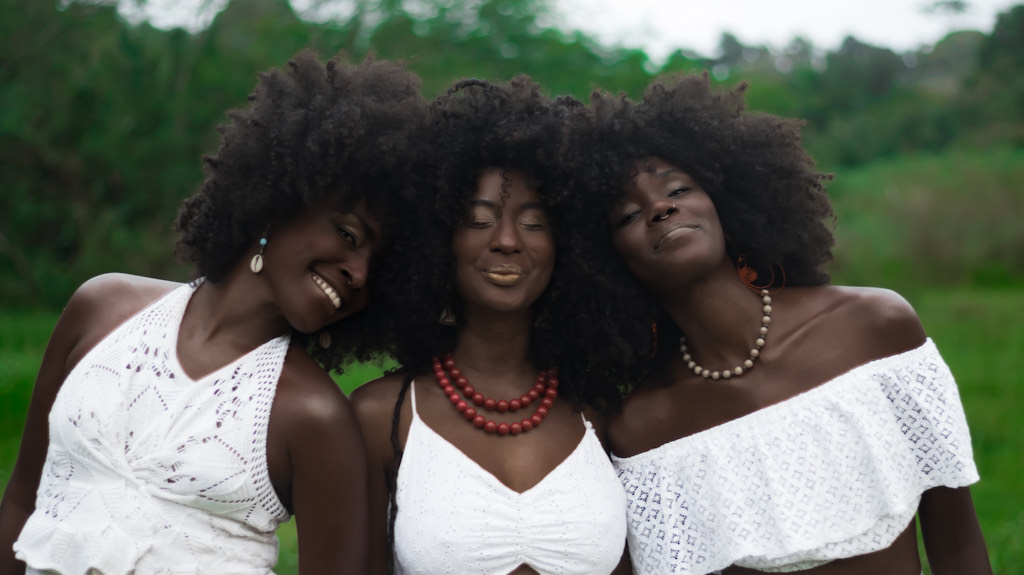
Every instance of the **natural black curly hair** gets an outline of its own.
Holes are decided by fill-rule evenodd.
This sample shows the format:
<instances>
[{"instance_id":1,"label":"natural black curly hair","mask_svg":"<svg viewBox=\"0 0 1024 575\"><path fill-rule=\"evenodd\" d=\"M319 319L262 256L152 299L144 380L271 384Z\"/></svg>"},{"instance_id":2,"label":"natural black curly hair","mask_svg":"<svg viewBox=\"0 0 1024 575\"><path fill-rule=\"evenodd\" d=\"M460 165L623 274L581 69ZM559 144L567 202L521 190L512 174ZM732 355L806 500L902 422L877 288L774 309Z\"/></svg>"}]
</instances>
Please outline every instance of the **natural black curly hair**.
<instances>
[{"instance_id":1,"label":"natural black curly hair","mask_svg":"<svg viewBox=\"0 0 1024 575\"><path fill-rule=\"evenodd\" d=\"M587 293L610 310L610 324L618 327L608 331L606 363L634 364L649 359L657 338L674 342L674 326L663 318L652 297L635 282L613 247L608 215L633 181L645 158L658 157L696 178L713 202L726 237L728 254L735 261L741 256L757 270L760 278L772 278L770 287L824 285L831 280L822 267L832 260L834 215L823 185L831 176L815 170L813 160L802 145L799 120L746 111L744 99L745 84L730 90L714 90L706 73L701 75L667 76L651 82L640 101L595 90L591 96L591 123L584 137L591 147L587 169L589 184L586 195L579 198L580 209L588 211L590 257L608 262L598 289Z\"/></svg>"},{"instance_id":2,"label":"natural black curly hair","mask_svg":"<svg viewBox=\"0 0 1024 575\"><path fill-rule=\"evenodd\" d=\"M372 261L368 281L372 296L369 308L329 327L333 342L329 350L311 344L308 334L293 334L325 368L333 369L350 359L368 360L387 350L390 334L384 330L380 315L387 310L395 294L388 290L397 272L390 264L389 246L401 245L403 207L408 204L410 164L421 142L427 104L419 94L420 78L396 64L369 58L358 64L344 64L339 56L322 63L314 52L302 51L290 60L286 68L261 73L248 107L228 112L231 123L218 128L221 138L217 153L203 157L208 174L199 191L183 202L175 224L179 235L176 252L182 260L196 264L196 274L211 282L220 281L254 243L277 223L287 220L324 195L335 196L340 209L350 209L362 200L380 221L385 233L385 248Z\"/></svg>"},{"instance_id":3,"label":"natural black curly hair","mask_svg":"<svg viewBox=\"0 0 1024 575\"><path fill-rule=\"evenodd\" d=\"M393 413L391 439L394 456L392 467L387 471L389 494L389 539L393 537L398 508L395 498L397 473L403 456L398 439L398 422L405 395L415 374L432 372L432 359L453 350L462 307L454 283L456 261L451 249L453 234L465 222L483 170L492 168L523 173L543 202L555 241L556 259L549 286L534 305L535 322L531 336L530 358L539 368L557 367L559 371L559 394L580 408L587 404L603 410L616 409L622 398L616 381L588 371L602 350L588 343L593 337L589 300L578 296L590 287L581 247L584 241L573 204L586 181L581 177L582 148L577 140L588 123L582 102L572 97L551 98L543 94L540 85L524 75L503 83L472 79L459 80L430 105L428 127L429 152L422 156L417 175L418 201L422 209L417 234L421 237L418 249L404 251L403 266L409 274L404 285L409 295L393 311L390 324L397 335L396 357L405 373ZM454 311L456 326L440 325L439 319L446 306Z\"/></svg>"},{"instance_id":4,"label":"natural black curly hair","mask_svg":"<svg viewBox=\"0 0 1024 575\"><path fill-rule=\"evenodd\" d=\"M457 327L440 325L438 320L445 306L451 306L458 321L461 304L454 285L455 259L451 249L452 237L468 213L481 173L489 168L523 172L541 198L550 221L556 248L556 260L550 284L534 306L535 323L531 337L531 358L538 367L558 367L560 375L560 395L579 405L616 404L620 397L616 387L593 377L583 379L584 368L598 351L580 344L578 333L587 331L587 311L577 296L586 286L586 274L578 269L580 261L574 255L583 239L572 215L573 201L584 181L579 175L580 149L573 139L587 122L583 103L574 97L547 97L538 84L523 74L501 84L472 78L457 81L430 105L428 127L431 150L423 159L419 176L423 210L420 249L404 254L409 275L405 304L396 309L397 359L407 373L431 373L432 358L449 352L454 347Z\"/></svg>"}]
</instances>

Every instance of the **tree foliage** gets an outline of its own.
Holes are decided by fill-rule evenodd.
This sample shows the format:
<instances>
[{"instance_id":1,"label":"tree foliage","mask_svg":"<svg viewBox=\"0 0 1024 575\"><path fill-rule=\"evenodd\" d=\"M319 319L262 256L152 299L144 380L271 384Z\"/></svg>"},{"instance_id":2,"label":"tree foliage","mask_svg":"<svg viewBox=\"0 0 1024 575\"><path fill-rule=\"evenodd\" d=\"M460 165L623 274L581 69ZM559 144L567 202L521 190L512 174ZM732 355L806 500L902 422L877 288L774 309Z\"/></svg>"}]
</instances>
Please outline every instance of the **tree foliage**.
<instances>
[{"instance_id":1,"label":"tree foliage","mask_svg":"<svg viewBox=\"0 0 1024 575\"><path fill-rule=\"evenodd\" d=\"M216 146L215 126L225 121L225 110L244 104L259 71L281 64L302 47L312 47L326 57L339 52L356 61L371 52L382 58L403 60L423 78L425 96L439 95L456 78L474 76L500 80L527 72L554 94L588 95L595 87L637 95L656 74L709 70L722 83L750 80L749 100L753 108L807 119L806 138L811 150L827 168L856 165L897 154L941 150L960 143L1024 145L1024 4L1002 14L992 31L954 33L931 49L901 54L848 37L835 51L824 51L797 37L783 52L745 45L733 35L724 33L717 58L679 49L658 66L641 50L605 46L584 34L547 27L545 0L445 0L429 4L392 0L352 0L352 13L342 21L312 22L301 19L286 0L234 0L204 29L195 33L127 24L109 2L6 0L0 6L0 305L61 304L78 283L96 273L114 270L181 278L187 273L170 259L175 206L201 182L200 156ZM962 11L961 2L933 2L935 11Z\"/></svg>"}]
</instances>

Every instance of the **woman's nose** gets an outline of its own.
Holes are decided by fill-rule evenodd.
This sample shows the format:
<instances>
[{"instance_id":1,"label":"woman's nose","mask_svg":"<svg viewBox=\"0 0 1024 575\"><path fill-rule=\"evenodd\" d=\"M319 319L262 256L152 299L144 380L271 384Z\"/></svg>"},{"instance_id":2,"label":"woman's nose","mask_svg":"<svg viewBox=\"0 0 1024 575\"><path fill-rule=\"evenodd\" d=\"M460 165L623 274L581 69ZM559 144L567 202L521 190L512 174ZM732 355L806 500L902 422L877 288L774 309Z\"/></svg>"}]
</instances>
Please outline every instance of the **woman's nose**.
<instances>
[{"instance_id":1,"label":"woman's nose","mask_svg":"<svg viewBox=\"0 0 1024 575\"><path fill-rule=\"evenodd\" d=\"M491 249L507 253L511 253L519 250L521 246L521 239L519 236L518 229L514 222L503 222L499 221L495 227L490 246Z\"/></svg>"},{"instance_id":2,"label":"woman's nose","mask_svg":"<svg viewBox=\"0 0 1024 575\"><path fill-rule=\"evenodd\" d=\"M653 206L653 215L651 219L651 223L656 223L668 219L670 216L678 211L674 203L666 201L661 201Z\"/></svg>"}]
</instances>

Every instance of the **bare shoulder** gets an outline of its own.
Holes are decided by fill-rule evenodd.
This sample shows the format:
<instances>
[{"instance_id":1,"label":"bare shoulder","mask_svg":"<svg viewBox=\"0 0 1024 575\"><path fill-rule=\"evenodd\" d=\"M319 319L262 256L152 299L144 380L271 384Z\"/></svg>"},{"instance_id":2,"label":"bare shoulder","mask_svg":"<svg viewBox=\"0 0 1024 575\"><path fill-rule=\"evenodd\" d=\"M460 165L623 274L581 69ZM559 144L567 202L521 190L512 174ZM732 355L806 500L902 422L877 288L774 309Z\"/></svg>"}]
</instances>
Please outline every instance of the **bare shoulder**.
<instances>
[{"instance_id":1,"label":"bare shoulder","mask_svg":"<svg viewBox=\"0 0 1024 575\"><path fill-rule=\"evenodd\" d=\"M83 283L76 291L74 297L112 297L121 298L148 303L164 295L182 284L178 282L149 277L120 273L106 273L92 278Z\"/></svg>"},{"instance_id":2,"label":"bare shoulder","mask_svg":"<svg viewBox=\"0 0 1024 575\"><path fill-rule=\"evenodd\" d=\"M391 420L397 400L405 379L405 374L396 373L383 376L363 384L352 391L351 398L355 410L361 421L365 420L369 421L383 419Z\"/></svg>"},{"instance_id":3,"label":"bare shoulder","mask_svg":"<svg viewBox=\"0 0 1024 575\"><path fill-rule=\"evenodd\" d=\"M386 375L355 388L351 395L354 410L370 452L379 458L387 459L393 451L390 440L398 398L405 381L405 375L400 373ZM411 418L408 395L401 406L403 419L408 422Z\"/></svg>"},{"instance_id":4,"label":"bare shoulder","mask_svg":"<svg viewBox=\"0 0 1024 575\"><path fill-rule=\"evenodd\" d=\"M110 273L94 277L83 283L72 295L65 309L65 314L81 314L104 323L116 322L115 325L134 315L153 302L180 285L179 283L153 278L117 273Z\"/></svg>"},{"instance_id":5,"label":"bare shoulder","mask_svg":"<svg viewBox=\"0 0 1024 575\"><path fill-rule=\"evenodd\" d=\"M868 360L895 355L921 346L927 337L919 318L910 303L898 293L888 289L873 287L828 286L816 290L819 309L827 311L823 316L828 320L821 323L829 333L821 333L836 344L845 346L852 352Z\"/></svg>"},{"instance_id":6,"label":"bare shoulder","mask_svg":"<svg viewBox=\"0 0 1024 575\"><path fill-rule=\"evenodd\" d=\"M334 489L354 475L366 473L362 464L365 460L362 438L348 399L326 371L312 359L302 347L294 343L288 349L279 379L272 405L268 430L267 453L272 482L282 501L300 517L299 509L305 509L302 514L309 517L309 497L314 493L322 493L326 481Z\"/></svg>"},{"instance_id":7,"label":"bare shoulder","mask_svg":"<svg viewBox=\"0 0 1024 575\"><path fill-rule=\"evenodd\" d=\"M274 402L274 413L283 428L294 430L300 427L315 428L333 427L338 424L347 425L353 423L354 417L350 403L340 388L327 372L310 357L300 346L294 344L289 347L279 380Z\"/></svg>"},{"instance_id":8,"label":"bare shoulder","mask_svg":"<svg viewBox=\"0 0 1024 575\"><path fill-rule=\"evenodd\" d=\"M678 421L680 417L676 410L679 404L672 395L672 383L666 380L663 373L655 372L634 389L624 400L619 410L609 417L607 425L607 443L611 452L620 455L631 455L650 449L651 430L657 422Z\"/></svg>"},{"instance_id":9,"label":"bare shoulder","mask_svg":"<svg viewBox=\"0 0 1024 575\"><path fill-rule=\"evenodd\" d=\"M80 357L119 325L181 284L165 280L119 273L111 273L97 276L86 281L71 296L61 316L58 328L75 340L75 350L69 358L69 363L74 364Z\"/></svg>"}]
</instances>

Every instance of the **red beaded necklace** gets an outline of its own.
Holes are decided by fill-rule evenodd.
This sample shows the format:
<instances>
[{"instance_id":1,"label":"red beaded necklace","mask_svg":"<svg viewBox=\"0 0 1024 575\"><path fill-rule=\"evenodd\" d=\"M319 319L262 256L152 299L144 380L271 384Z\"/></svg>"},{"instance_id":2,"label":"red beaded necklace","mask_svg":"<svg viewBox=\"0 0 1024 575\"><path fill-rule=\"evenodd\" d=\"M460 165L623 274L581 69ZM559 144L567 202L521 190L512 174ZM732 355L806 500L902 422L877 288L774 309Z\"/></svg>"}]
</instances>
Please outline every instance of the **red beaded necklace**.
<instances>
[{"instance_id":1,"label":"red beaded necklace","mask_svg":"<svg viewBox=\"0 0 1024 575\"><path fill-rule=\"evenodd\" d=\"M502 436L513 435L528 431L539 426L547 415L558 393L557 369L547 369L540 372L533 387L518 398L509 400L496 400L476 391L468 382L456 365L450 353L442 359L434 357L433 362L434 375L438 383L455 408L475 427L488 433ZM507 423L498 423L481 415L470 403L487 411L508 412L515 412L537 401L538 405L533 415L519 422Z\"/></svg>"}]
</instances>

